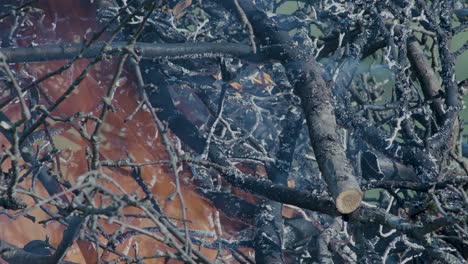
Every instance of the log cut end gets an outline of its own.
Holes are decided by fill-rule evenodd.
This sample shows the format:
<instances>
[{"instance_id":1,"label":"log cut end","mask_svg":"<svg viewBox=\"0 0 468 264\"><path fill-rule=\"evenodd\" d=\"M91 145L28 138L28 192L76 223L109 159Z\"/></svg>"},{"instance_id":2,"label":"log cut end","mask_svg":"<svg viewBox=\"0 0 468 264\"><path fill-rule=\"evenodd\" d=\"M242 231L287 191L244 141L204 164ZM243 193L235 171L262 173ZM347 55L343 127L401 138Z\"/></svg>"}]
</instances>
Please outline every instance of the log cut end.
<instances>
[{"instance_id":1,"label":"log cut end","mask_svg":"<svg viewBox=\"0 0 468 264\"><path fill-rule=\"evenodd\" d=\"M357 209L360 205L362 200L362 194L360 190L356 189L352 189L341 192L336 199L336 207L339 212L343 214L348 214L352 212Z\"/></svg>"}]
</instances>

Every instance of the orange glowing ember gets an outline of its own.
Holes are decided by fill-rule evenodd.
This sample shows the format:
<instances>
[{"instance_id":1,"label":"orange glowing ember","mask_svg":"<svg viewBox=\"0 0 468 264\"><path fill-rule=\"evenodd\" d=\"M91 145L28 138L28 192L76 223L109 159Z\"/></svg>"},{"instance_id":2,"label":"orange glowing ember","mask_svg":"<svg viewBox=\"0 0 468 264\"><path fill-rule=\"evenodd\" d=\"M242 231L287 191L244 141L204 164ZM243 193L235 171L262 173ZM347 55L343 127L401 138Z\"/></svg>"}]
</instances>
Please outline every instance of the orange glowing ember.
<instances>
[{"instance_id":1,"label":"orange glowing ember","mask_svg":"<svg viewBox=\"0 0 468 264\"><path fill-rule=\"evenodd\" d=\"M114 108L106 117L102 130L103 139L101 143L100 153L101 159L112 160L120 160L130 157L136 162L168 160L167 154L158 131L147 109L143 108L129 122L124 121L137 107L139 100L133 75L125 69L119 80L113 104ZM88 1L73 1L51 0L38 2L34 7L41 11L30 15L32 23L23 25L19 30L19 44L25 47L38 44L69 42L81 42L101 27L96 20L95 6ZM100 62L92 68L85 78L63 103L50 114L58 117L66 118L78 112L98 115L102 109L102 98L115 72L117 59ZM54 132L53 139L60 152L58 165L50 170L72 184L77 182L77 177L89 170L85 152L90 143L82 137L77 130L79 119L67 125L49 120L50 127ZM55 246L61 241L64 227L56 222L49 224L38 223L50 217L37 207L29 213L36 221L21 217L13 220L3 215L0 218L1 225L0 238L20 247L32 240L44 240L46 235L50 236L50 243ZM182 227L182 211L179 199L169 199L175 190L174 175L166 164L142 166L142 178L151 188L166 215ZM188 228L213 233L212 241L221 235L213 225L214 219L218 213L211 203L197 193L189 178L191 174L184 169L181 174L181 186L187 209ZM91 60L82 59L72 65L68 70L43 82L39 88L45 105L58 99L87 66ZM96 263L98 254L105 262L117 257L96 249L96 245L85 240L78 240L73 247L69 249L66 260L79 263ZM117 249L129 255L134 255L133 245L139 244L139 255L151 255L159 249L168 249L163 243L156 243L154 239L141 235L131 237L118 245ZM52 61L40 63L21 64L14 66L17 73L24 77L26 84L64 65L67 61ZM112 169L104 167L103 172L111 177L129 193L143 194L140 188L129 175L129 169ZM229 239L239 225L221 214L223 238ZM12 120L19 120L21 113L18 103L13 102L4 109L7 116ZM153 222L147 219L128 217L126 223L141 227L154 226ZM110 233L118 229L118 225L101 221L103 228ZM217 250L205 249L200 250L204 255L212 259L216 258ZM42 185L37 184L37 193L44 197L49 197ZM141 209L125 208L124 213L141 213ZM120 192L113 184L103 183L111 191ZM29 178L20 185L27 188L32 185ZM36 203L32 199L24 198L30 207ZM9 143L2 137L0 142L8 147ZM94 124L88 124L89 131L93 129ZM1 169L8 170L8 164Z\"/></svg>"}]
</instances>

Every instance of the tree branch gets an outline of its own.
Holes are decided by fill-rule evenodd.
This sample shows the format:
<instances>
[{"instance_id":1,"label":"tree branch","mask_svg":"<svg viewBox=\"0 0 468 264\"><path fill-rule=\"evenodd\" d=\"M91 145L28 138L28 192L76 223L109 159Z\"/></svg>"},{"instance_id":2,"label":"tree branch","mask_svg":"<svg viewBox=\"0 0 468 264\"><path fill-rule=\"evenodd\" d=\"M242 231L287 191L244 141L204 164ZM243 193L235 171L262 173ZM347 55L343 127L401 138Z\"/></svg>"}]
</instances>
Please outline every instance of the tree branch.
<instances>
[{"instance_id":1,"label":"tree branch","mask_svg":"<svg viewBox=\"0 0 468 264\"><path fill-rule=\"evenodd\" d=\"M221 55L227 55L255 61L261 58L252 52L251 48L247 45L231 43L175 43L171 44L151 43L145 43L137 42L134 46L134 50L138 56L144 59L167 58L190 58L217 57ZM82 44L76 43L63 43L59 44L44 45L25 48L0 48L0 53L4 53L5 59L8 63L19 63L58 60L72 59L79 54L82 48ZM107 43L97 42L93 44L82 53L82 58L93 58L99 55L109 55L120 54L129 46L127 42L116 42L110 43L103 51L102 49Z\"/></svg>"},{"instance_id":2,"label":"tree branch","mask_svg":"<svg viewBox=\"0 0 468 264\"><path fill-rule=\"evenodd\" d=\"M266 46L275 45L280 49L266 54L272 59L279 59L287 70L287 77L302 101L302 107L305 114L309 130L309 134L317 161L321 172L327 184L328 189L336 202L337 209L343 213L349 213L355 210L360 204L362 197L359 185L339 139L331 89L326 84L321 74L320 68L313 57L301 53L287 33L277 29L274 22L267 14L257 8L251 0L240 0L239 4L254 27L254 33L259 42ZM230 1L222 1L223 5L234 12L235 8Z\"/></svg>"}]
</instances>

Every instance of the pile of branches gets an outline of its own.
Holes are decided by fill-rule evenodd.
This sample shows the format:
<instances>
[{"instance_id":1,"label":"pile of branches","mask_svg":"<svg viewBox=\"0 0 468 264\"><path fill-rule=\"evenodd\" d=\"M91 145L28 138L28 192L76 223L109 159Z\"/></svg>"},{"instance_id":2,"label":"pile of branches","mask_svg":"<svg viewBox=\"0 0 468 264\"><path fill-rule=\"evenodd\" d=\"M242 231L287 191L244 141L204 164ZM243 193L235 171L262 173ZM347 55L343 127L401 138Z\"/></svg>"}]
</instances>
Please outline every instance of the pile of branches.
<instances>
[{"instance_id":1,"label":"pile of branches","mask_svg":"<svg viewBox=\"0 0 468 264\"><path fill-rule=\"evenodd\" d=\"M40 247L45 253L0 242L1 257L12 263L54 263L62 261L68 248L78 239L88 241L106 254L115 254L115 261L137 262L149 259L176 259L191 263L212 263L199 249L204 247L218 250L218 261L230 254L238 263L299 263L317 261L321 263L405 263L411 261L438 263L463 263L467 256L468 165L464 159L461 139L464 123L460 116L468 80L455 75L456 59L467 54L468 42L455 49L453 38L468 31L467 10L461 1L396 0L392 1L296 1L292 7L290 1L246 0L174 1L102 0L93 4L102 29L79 43L62 43L25 47L19 45L17 33L37 10L35 1L1 7L0 22L8 26L3 36L0 54L2 111L15 106L22 112L15 121L1 112L0 131L9 144L2 147L1 213L11 218L26 217L31 209L41 207L54 221L66 226L62 241L51 253L46 242ZM148 111L161 136L168 158L144 163L130 159L106 161L100 153L102 129L110 112L116 111L113 101L123 69L135 76L139 104L128 120L138 111ZM179 168L188 168L200 194L227 216L252 224L234 239L209 240L210 235L187 227L185 215L181 225L167 217L142 176L141 167L155 163L168 165L174 177L182 210L186 210L180 184L184 179ZM117 68L97 113L78 112L64 118L54 111L74 92L93 66L110 58L116 59ZM50 122L71 124L88 143L87 159L88 171L71 184L51 171L61 152L53 144L54 130L48 129ZM88 65L58 99L47 102L39 88L46 80L65 71L81 58L89 58ZM151 256L140 256L136 247L134 257L117 250L116 245L134 235L146 235L169 247ZM13 69L15 64L51 60L69 60L63 67L29 83L20 82L21 73ZM141 197L129 193L117 182L103 172L102 167L130 167L132 177L144 193ZM142 213L132 216L150 219L156 227L144 228L127 224L123 208L136 207ZM31 177L46 187L49 197L42 197L32 189L23 188L20 183ZM103 219L120 226L119 231L112 235L99 225ZM40 139L54 146L47 150L35 147ZM27 205L21 197L34 198L34 205ZM253 259L240 249L253 249ZM285 208L295 211L293 216L285 217ZM118 193L109 190L102 182L112 185Z\"/></svg>"}]
</instances>

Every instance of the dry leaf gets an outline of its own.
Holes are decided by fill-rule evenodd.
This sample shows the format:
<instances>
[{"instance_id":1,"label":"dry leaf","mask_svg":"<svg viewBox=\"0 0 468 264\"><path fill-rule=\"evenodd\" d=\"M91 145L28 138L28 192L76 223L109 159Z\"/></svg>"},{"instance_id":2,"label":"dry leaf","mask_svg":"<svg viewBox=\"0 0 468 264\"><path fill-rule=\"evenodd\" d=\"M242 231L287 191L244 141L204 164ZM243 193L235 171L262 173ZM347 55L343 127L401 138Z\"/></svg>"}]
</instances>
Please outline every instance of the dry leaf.
<instances>
[{"instance_id":1,"label":"dry leaf","mask_svg":"<svg viewBox=\"0 0 468 264\"><path fill-rule=\"evenodd\" d=\"M263 77L267 84L272 84L274 83L271 77L268 73L263 73Z\"/></svg>"},{"instance_id":2,"label":"dry leaf","mask_svg":"<svg viewBox=\"0 0 468 264\"><path fill-rule=\"evenodd\" d=\"M192 1L193 0L181 0L173 9L173 14L176 18L177 19L181 18L185 14L184 10L189 6L191 5Z\"/></svg>"},{"instance_id":3,"label":"dry leaf","mask_svg":"<svg viewBox=\"0 0 468 264\"><path fill-rule=\"evenodd\" d=\"M266 73L262 73L262 75L258 74L257 74L251 79L253 83L260 84L274 84L274 83L270 75Z\"/></svg>"},{"instance_id":4,"label":"dry leaf","mask_svg":"<svg viewBox=\"0 0 468 264\"><path fill-rule=\"evenodd\" d=\"M288 187L291 188L295 188L295 181L292 179L288 179L287 184Z\"/></svg>"},{"instance_id":5,"label":"dry leaf","mask_svg":"<svg viewBox=\"0 0 468 264\"><path fill-rule=\"evenodd\" d=\"M212 74L212 77L216 80L221 80L222 79L221 72L216 73Z\"/></svg>"},{"instance_id":6,"label":"dry leaf","mask_svg":"<svg viewBox=\"0 0 468 264\"><path fill-rule=\"evenodd\" d=\"M230 86L238 90L242 90L243 88L243 87L240 83L236 82L232 82L228 84L230 85Z\"/></svg>"}]
</instances>

